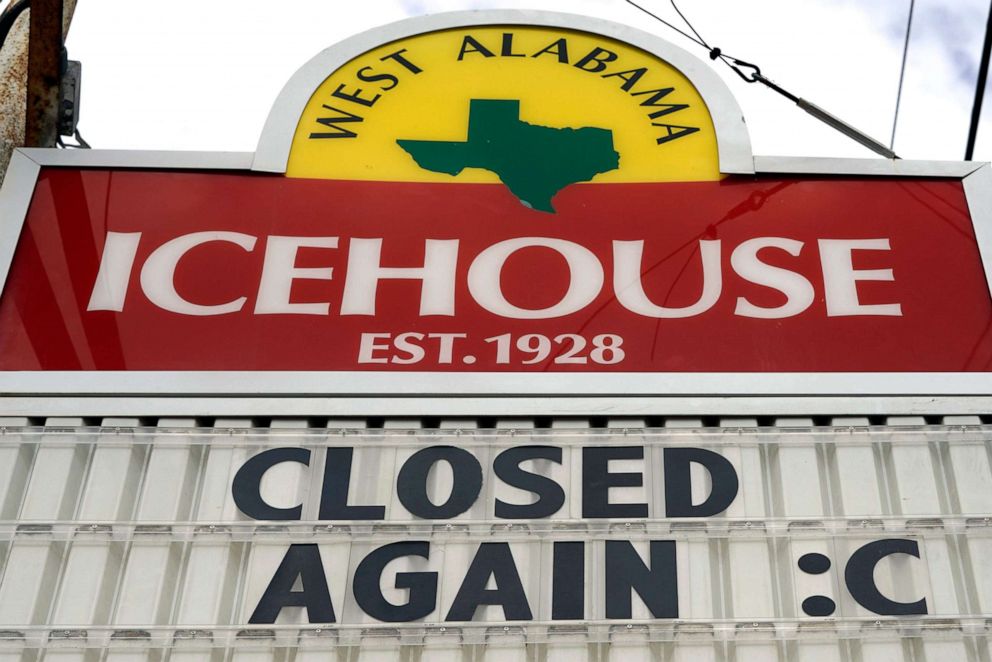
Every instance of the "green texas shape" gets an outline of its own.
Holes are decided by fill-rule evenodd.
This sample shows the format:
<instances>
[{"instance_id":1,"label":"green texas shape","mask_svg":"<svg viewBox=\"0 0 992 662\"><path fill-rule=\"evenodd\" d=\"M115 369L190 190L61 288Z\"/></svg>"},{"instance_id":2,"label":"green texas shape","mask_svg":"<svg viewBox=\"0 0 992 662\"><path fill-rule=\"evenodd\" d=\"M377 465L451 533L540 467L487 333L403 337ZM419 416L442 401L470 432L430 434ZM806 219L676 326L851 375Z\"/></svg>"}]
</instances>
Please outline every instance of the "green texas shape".
<instances>
[{"instance_id":1,"label":"green texas shape","mask_svg":"<svg viewBox=\"0 0 992 662\"><path fill-rule=\"evenodd\" d=\"M396 143L410 154L419 166L430 171L456 175L467 167L482 168L493 172L524 205L542 211L553 213L552 198L569 184L591 180L595 175L617 169L620 155L614 150L612 131L593 127L573 128L552 128L530 124L519 119L520 101L471 99L467 140L462 142L399 139Z\"/></svg>"}]
</instances>

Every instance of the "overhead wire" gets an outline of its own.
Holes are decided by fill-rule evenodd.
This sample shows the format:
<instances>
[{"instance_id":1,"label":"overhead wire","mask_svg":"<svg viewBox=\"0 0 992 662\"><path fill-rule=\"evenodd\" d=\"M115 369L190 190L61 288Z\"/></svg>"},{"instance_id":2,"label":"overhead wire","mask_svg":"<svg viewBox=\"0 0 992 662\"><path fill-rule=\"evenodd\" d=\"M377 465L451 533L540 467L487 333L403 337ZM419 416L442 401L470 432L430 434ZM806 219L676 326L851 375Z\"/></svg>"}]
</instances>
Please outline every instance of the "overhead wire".
<instances>
[{"instance_id":1,"label":"overhead wire","mask_svg":"<svg viewBox=\"0 0 992 662\"><path fill-rule=\"evenodd\" d=\"M892 126L892 130L889 148L894 150L894 143L896 136L897 125L900 106L907 60L908 50L914 13L915 4L915 0L910 0L910 4L906 30L898 87Z\"/></svg>"},{"instance_id":2,"label":"overhead wire","mask_svg":"<svg viewBox=\"0 0 992 662\"><path fill-rule=\"evenodd\" d=\"M892 159L899 159L892 149L808 101L790 92L762 75L760 67L754 64L726 54L718 47L710 46L701 36L678 7L675 0L670 0L672 6L693 33L689 34L632 0L623 0L629 4L695 43L707 49L711 60L720 59L747 83L760 83L793 102L806 112L831 127L881 156Z\"/></svg>"},{"instance_id":3,"label":"overhead wire","mask_svg":"<svg viewBox=\"0 0 992 662\"><path fill-rule=\"evenodd\" d=\"M633 0L624 0L629 4L668 27L679 34L707 50L711 60L720 60L747 82L757 82L740 71L739 65L757 70L756 66L724 53L720 47L711 47L707 42L688 20L676 4L674 0L670 0L673 8L690 30L692 34L686 32Z\"/></svg>"},{"instance_id":4,"label":"overhead wire","mask_svg":"<svg viewBox=\"0 0 992 662\"><path fill-rule=\"evenodd\" d=\"M629 4L633 6L642 12L650 16L686 38L694 42L698 45L708 48L705 42L697 36L695 37L687 33L671 23L670 23L651 11L632 0L624 0Z\"/></svg>"},{"instance_id":5,"label":"overhead wire","mask_svg":"<svg viewBox=\"0 0 992 662\"><path fill-rule=\"evenodd\" d=\"M672 7L682 20L689 28L692 32L702 43L708 47L708 45L700 34L686 17L681 11L676 4L674 0L671 0Z\"/></svg>"},{"instance_id":6,"label":"overhead wire","mask_svg":"<svg viewBox=\"0 0 992 662\"><path fill-rule=\"evenodd\" d=\"M736 71L734 64L740 61L722 52L720 48L710 46L708 42L705 40L679 8L674 0L670 0L672 6L674 10L697 38L699 43L710 52L710 58L713 60L720 59L724 64L728 65L731 69Z\"/></svg>"},{"instance_id":7,"label":"overhead wire","mask_svg":"<svg viewBox=\"0 0 992 662\"><path fill-rule=\"evenodd\" d=\"M992 52L992 7L990 7L986 28L983 47L976 85L965 155L966 162L972 160L977 136L990 61L990 52Z\"/></svg>"}]
</instances>

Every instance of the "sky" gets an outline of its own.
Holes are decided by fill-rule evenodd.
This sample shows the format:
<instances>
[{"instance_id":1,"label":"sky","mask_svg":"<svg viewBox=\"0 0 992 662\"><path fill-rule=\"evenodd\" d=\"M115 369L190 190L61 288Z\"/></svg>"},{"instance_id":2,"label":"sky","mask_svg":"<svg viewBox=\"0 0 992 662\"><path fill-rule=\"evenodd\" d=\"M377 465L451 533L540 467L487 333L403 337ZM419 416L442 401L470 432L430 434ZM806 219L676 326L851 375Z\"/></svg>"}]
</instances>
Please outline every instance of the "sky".
<instances>
[{"instance_id":1,"label":"sky","mask_svg":"<svg viewBox=\"0 0 992 662\"><path fill-rule=\"evenodd\" d=\"M528 8L584 14L628 24L653 33L695 54L723 76L745 113L755 155L873 157L869 151L808 116L795 105L762 86L746 84L726 67L710 61L705 50L620 0L365 0L357 3L338 0L170 0L79 0L67 43L70 57L83 62L80 132L94 148L253 151L273 99L293 72L319 51L355 33L410 16L465 9ZM707 41L740 58L759 65L764 75L883 142L890 140L910 0L680 0L679 6ZM917 0L894 150L903 158L953 160L963 159L989 0ZM978 138L975 160L992 160L992 108L987 108ZM638 0L667 20L684 27L668 0Z\"/></svg>"}]
</instances>

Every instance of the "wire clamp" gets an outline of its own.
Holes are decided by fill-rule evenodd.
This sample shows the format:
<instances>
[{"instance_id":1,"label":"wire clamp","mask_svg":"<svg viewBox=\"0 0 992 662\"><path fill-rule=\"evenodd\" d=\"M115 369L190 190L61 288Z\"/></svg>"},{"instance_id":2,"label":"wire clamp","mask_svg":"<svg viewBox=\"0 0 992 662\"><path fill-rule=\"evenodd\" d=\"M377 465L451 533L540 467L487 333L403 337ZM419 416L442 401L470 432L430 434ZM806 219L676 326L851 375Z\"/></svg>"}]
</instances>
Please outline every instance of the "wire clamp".
<instances>
[{"instance_id":1,"label":"wire clamp","mask_svg":"<svg viewBox=\"0 0 992 662\"><path fill-rule=\"evenodd\" d=\"M760 68L756 65L736 58L732 58L728 56L727 60L734 72L746 82L751 83L759 82L762 77ZM748 75L742 69L750 70L752 74Z\"/></svg>"}]
</instances>

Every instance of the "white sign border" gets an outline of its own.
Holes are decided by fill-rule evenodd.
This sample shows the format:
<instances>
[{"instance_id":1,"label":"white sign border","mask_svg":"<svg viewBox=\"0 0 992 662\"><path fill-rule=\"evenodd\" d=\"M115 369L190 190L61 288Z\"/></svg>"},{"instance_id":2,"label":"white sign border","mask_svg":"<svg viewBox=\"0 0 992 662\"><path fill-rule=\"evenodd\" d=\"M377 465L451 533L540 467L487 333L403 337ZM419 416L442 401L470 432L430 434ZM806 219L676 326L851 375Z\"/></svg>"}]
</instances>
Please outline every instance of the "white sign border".
<instances>
[{"instance_id":1,"label":"white sign border","mask_svg":"<svg viewBox=\"0 0 992 662\"><path fill-rule=\"evenodd\" d=\"M617 40L639 48L669 63L688 78L702 97L714 124L721 172L729 174L751 174L754 167L749 136L742 111L732 93L720 77L701 60L684 50L654 35L626 25L580 15L530 10L486 10L449 12L411 18L363 32L325 49L301 67L288 81L272 106L256 148L252 170L281 173L285 172L295 132L307 103L329 74L364 53L392 42L439 30L511 25L546 27L581 31Z\"/></svg>"},{"instance_id":2,"label":"white sign border","mask_svg":"<svg viewBox=\"0 0 992 662\"><path fill-rule=\"evenodd\" d=\"M484 373L343 371L334 372L264 371L17 371L0 373L0 394L116 394L334 396L479 395L508 396L689 396L992 395L992 373L923 373L919 372L813 373ZM40 168L48 166L178 169L245 171L251 153L233 153L17 149L0 194L0 285L6 278ZM962 179L988 282L992 283L992 166L983 163L756 157L755 174L810 174L861 176L937 177Z\"/></svg>"}]
</instances>

